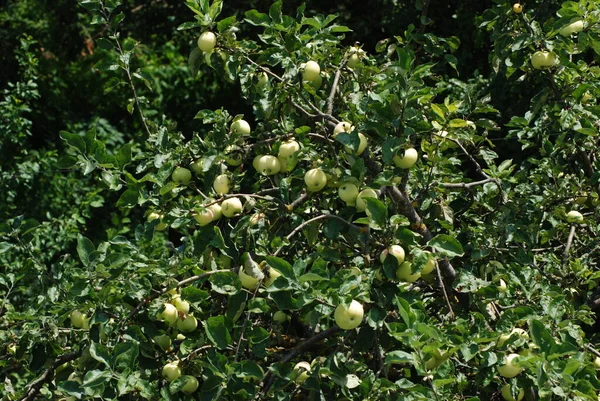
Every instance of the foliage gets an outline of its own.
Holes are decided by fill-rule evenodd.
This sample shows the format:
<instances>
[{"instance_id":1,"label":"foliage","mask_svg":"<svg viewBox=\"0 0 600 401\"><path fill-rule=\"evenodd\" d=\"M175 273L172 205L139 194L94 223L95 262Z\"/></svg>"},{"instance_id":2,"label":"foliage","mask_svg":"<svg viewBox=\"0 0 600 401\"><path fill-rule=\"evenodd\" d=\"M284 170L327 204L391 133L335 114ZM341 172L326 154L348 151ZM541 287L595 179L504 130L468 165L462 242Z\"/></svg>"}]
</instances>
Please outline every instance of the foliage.
<instances>
[{"instance_id":1,"label":"foliage","mask_svg":"<svg viewBox=\"0 0 600 401\"><path fill-rule=\"evenodd\" d=\"M59 133L65 149L15 150L31 133L33 105L38 97L38 63L30 38L23 38L18 53L22 74L3 92L0 145L12 155L2 172L5 221L0 223L0 265L7 267L0 281L1 370L6 378L0 386L7 399L59 398L248 400L252 399L445 400L497 400L505 383L515 395L524 388L526 400L597 400L600 389L594 358L598 353L597 323L600 210L598 71L600 12L593 2L528 1L522 13L514 13L510 2L498 0L478 14L460 15L460 22L475 21L467 33L442 35L429 32L440 12L427 1L381 3L420 16L404 29L378 41L370 52L344 43L352 31L334 16L308 12L304 4L289 12L279 0L264 9L227 14L220 0L186 0L191 20L180 24L172 42L154 43L161 55L124 32L135 14L117 0L82 0L95 50L84 63L97 71L109 102L95 91L89 102L103 104L88 121L74 120ZM334 310L355 300L364 305L365 317L358 329L342 330L335 323ZM296 140L301 150L281 161L288 170L273 174L260 171L258 155L276 155L287 141ZM348 183L375 190L378 197L366 197L364 212L338 198L338 187ZM472 37L491 43L483 70L474 69L463 40ZM236 198L242 201L242 212L205 223L199 217ZM402 260L379 257L393 243L406 250L406 269L419 280L409 283L398 272ZM553 51L560 62L544 70L534 70L529 58L537 50ZM323 191L307 192L305 174L316 167L324 171L328 180ZM497 371L510 353L518 353L517 365L524 371L509 380ZM218 36L215 50L204 54L195 46L200 33L211 30ZM400 169L394 160L414 146L420 158L411 169ZM235 108L201 106L202 96L235 98ZM163 365L177 360L184 375L168 383L162 375ZM302 78L307 61L319 63L321 84ZM585 19L583 30L568 37L558 31L575 19ZM212 183L224 173L232 186L218 194ZM585 223L568 223L566 213L579 209ZM189 375L198 378L199 390L185 396ZM193 121L183 121L186 111L166 113L174 108L196 109ZM186 331L181 319L195 316L199 328ZM294 367L303 360L311 364L306 380ZM189 184L185 177L172 175L178 167L193 170ZM169 302L177 305L186 300L169 324ZM347 121L356 129L333 133L341 121ZM72 311L82 311L90 321L72 319ZM127 111L116 120L109 114L118 107ZM242 120L249 122L250 132L234 128ZM369 143L359 156L360 132ZM434 272L425 273L433 257Z\"/></svg>"}]
</instances>

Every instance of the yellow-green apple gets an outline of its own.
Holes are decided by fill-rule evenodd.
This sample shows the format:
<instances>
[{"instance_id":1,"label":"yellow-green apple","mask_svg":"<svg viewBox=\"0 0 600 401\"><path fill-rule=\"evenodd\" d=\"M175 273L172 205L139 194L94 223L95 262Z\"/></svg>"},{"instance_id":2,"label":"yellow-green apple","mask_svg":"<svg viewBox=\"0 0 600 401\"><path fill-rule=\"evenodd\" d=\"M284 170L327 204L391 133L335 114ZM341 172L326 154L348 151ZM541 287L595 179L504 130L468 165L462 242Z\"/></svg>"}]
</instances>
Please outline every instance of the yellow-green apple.
<instances>
[{"instance_id":1,"label":"yellow-green apple","mask_svg":"<svg viewBox=\"0 0 600 401\"><path fill-rule=\"evenodd\" d=\"M248 122L242 119L233 122L230 127L230 132L234 134L246 135L250 134L251 130L250 126Z\"/></svg>"},{"instance_id":2,"label":"yellow-green apple","mask_svg":"<svg viewBox=\"0 0 600 401\"><path fill-rule=\"evenodd\" d=\"M165 379L169 382L171 382L175 380L181 376L181 369L179 366L179 361L173 361L175 362L170 362L164 365L162 370L162 374Z\"/></svg>"},{"instance_id":3,"label":"yellow-green apple","mask_svg":"<svg viewBox=\"0 0 600 401\"><path fill-rule=\"evenodd\" d=\"M416 162L418 158L418 153L413 147L406 149L403 156L396 155L393 157L393 161L396 166L403 169L408 169L412 167Z\"/></svg>"},{"instance_id":4,"label":"yellow-green apple","mask_svg":"<svg viewBox=\"0 0 600 401\"><path fill-rule=\"evenodd\" d=\"M567 25L563 27L559 30L559 34L566 37L578 32L582 31L584 28L584 21L582 20L576 20L571 22Z\"/></svg>"},{"instance_id":5,"label":"yellow-green apple","mask_svg":"<svg viewBox=\"0 0 600 401\"><path fill-rule=\"evenodd\" d=\"M157 315L157 318L171 324L175 323L178 317L178 312L176 307L170 303L164 303L164 310Z\"/></svg>"},{"instance_id":6,"label":"yellow-green apple","mask_svg":"<svg viewBox=\"0 0 600 401\"><path fill-rule=\"evenodd\" d=\"M287 158L288 158L293 155L300 150L300 146L298 142L292 139L291 139L284 142L280 145L278 153L278 157Z\"/></svg>"},{"instance_id":7,"label":"yellow-green apple","mask_svg":"<svg viewBox=\"0 0 600 401\"><path fill-rule=\"evenodd\" d=\"M160 222L155 226L155 230L159 231L163 231L167 228L167 224L163 222L162 221L163 216L157 212L153 212L148 215L147 220L149 222L153 221L158 219Z\"/></svg>"},{"instance_id":8,"label":"yellow-green apple","mask_svg":"<svg viewBox=\"0 0 600 401\"><path fill-rule=\"evenodd\" d=\"M268 83L268 77L267 73L263 71L264 72L260 72L257 77L257 85L256 83L257 88L264 88Z\"/></svg>"},{"instance_id":9,"label":"yellow-green apple","mask_svg":"<svg viewBox=\"0 0 600 401\"><path fill-rule=\"evenodd\" d=\"M180 391L186 394L190 394L194 392L198 389L199 385L199 383L195 376L184 376L183 379L185 382L184 386L182 387Z\"/></svg>"},{"instance_id":10,"label":"yellow-green apple","mask_svg":"<svg viewBox=\"0 0 600 401\"><path fill-rule=\"evenodd\" d=\"M269 266L268 272L269 273L265 275L265 279L263 280L263 284L267 287L269 287L276 279L282 275L279 271Z\"/></svg>"},{"instance_id":11,"label":"yellow-green apple","mask_svg":"<svg viewBox=\"0 0 600 401\"><path fill-rule=\"evenodd\" d=\"M281 311L276 311L273 315L273 321L274 321L278 323L283 323L287 321L289 317L288 316L285 312Z\"/></svg>"},{"instance_id":12,"label":"yellow-green apple","mask_svg":"<svg viewBox=\"0 0 600 401\"><path fill-rule=\"evenodd\" d=\"M498 366L498 371L500 375L506 378L512 378L516 376L521 373L524 369L515 365L515 359L519 358L518 354L513 353L506 356L505 360L503 365Z\"/></svg>"},{"instance_id":13,"label":"yellow-green apple","mask_svg":"<svg viewBox=\"0 0 600 401\"><path fill-rule=\"evenodd\" d=\"M164 334L163 335L159 335L154 337L153 339L156 344L162 349L166 351L167 350L171 347L172 342L171 338L168 335Z\"/></svg>"},{"instance_id":14,"label":"yellow-green apple","mask_svg":"<svg viewBox=\"0 0 600 401\"><path fill-rule=\"evenodd\" d=\"M208 208L207 208L198 212L193 216L196 221L200 226L204 226L210 223L214 220L214 214L212 210Z\"/></svg>"},{"instance_id":15,"label":"yellow-green apple","mask_svg":"<svg viewBox=\"0 0 600 401\"><path fill-rule=\"evenodd\" d=\"M358 194L356 200L356 204L355 206L358 212L363 212L366 210L367 206L366 202L363 198L377 198L378 196L376 191L370 188L366 188L361 191Z\"/></svg>"},{"instance_id":16,"label":"yellow-green apple","mask_svg":"<svg viewBox=\"0 0 600 401\"><path fill-rule=\"evenodd\" d=\"M197 320L193 315L189 314L182 318L180 315L177 320L177 329L182 332L191 332L195 330L197 328L198 324Z\"/></svg>"},{"instance_id":17,"label":"yellow-green apple","mask_svg":"<svg viewBox=\"0 0 600 401\"><path fill-rule=\"evenodd\" d=\"M178 311L186 314L189 313L190 307L190 306L189 302L182 299L180 295L178 295L173 297L171 301Z\"/></svg>"},{"instance_id":18,"label":"yellow-green apple","mask_svg":"<svg viewBox=\"0 0 600 401\"><path fill-rule=\"evenodd\" d=\"M231 188L231 182L229 176L226 174L219 174L215 179L213 183L213 189L219 194L228 194Z\"/></svg>"},{"instance_id":19,"label":"yellow-green apple","mask_svg":"<svg viewBox=\"0 0 600 401\"><path fill-rule=\"evenodd\" d=\"M351 206L355 204L359 192L357 186L352 183L343 183L338 189L338 194L341 200L345 202L347 205Z\"/></svg>"},{"instance_id":20,"label":"yellow-green apple","mask_svg":"<svg viewBox=\"0 0 600 401\"><path fill-rule=\"evenodd\" d=\"M258 286L260 280L247 274L244 270L244 269L243 265L239 270L238 275L242 285L245 288L252 291L256 289Z\"/></svg>"},{"instance_id":21,"label":"yellow-green apple","mask_svg":"<svg viewBox=\"0 0 600 401\"><path fill-rule=\"evenodd\" d=\"M341 304L336 307L334 314L334 318L337 325L341 328L345 330L349 330L353 329L357 327L361 324L364 314L364 310L362 304L355 300L353 300L349 305Z\"/></svg>"},{"instance_id":22,"label":"yellow-green apple","mask_svg":"<svg viewBox=\"0 0 600 401\"><path fill-rule=\"evenodd\" d=\"M200 36L197 42L198 47L204 52L211 52L214 48L216 44L217 39L215 34L213 32L207 31L208 32L203 32Z\"/></svg>"},{"instance_id":23,"label":"yellow-green apple","mask_svg":"<svg viewBox=\"0 0 600 401\"><path fill-rule=\"evenodd\" d=\"M224 151L226 159L225 160L226 163L231 166L236 167L243 163L243 150L239 146L233 145L229 145L231 146L226 147Z\"/></svg>"},{"instance_id":24,"label":"yellow-green apple","mask_svg":"<svg viewBox=\"0 0 600 401\"><path fill-rule=\"evenodd\" d=\"M522 13L523 9L523 6L519 3L514 3L512 7L512 11L516 14L518 14Z\"/></svg>"},{"instance_id":25,"label":"yellow-green apple","mask_svg":"<svg viewBox=\"0 0 600 401\"><path fill-rule=\"evenodd\" d=\"M325 173L319 168L314 168L309 170L305 173L304 180L307 186L307 189L312 192L317 192L323 189L327 183L327 177Z\"/></svg>"},{"instance_id":26,"label":"yellow-green apple","mask_svg":"<svg viewBox=\"0 0 600 401\"><path fill-rule=\"evenodd\" d=\"M531 56L531 60L532 66L536 69L540 69L549 68L555 65L558 60L554 52L541 51L537 51Z\"/></svg>"},{"instance_id":27,"label":"yellow-green apple","mask_svg":"<svg viewBox=\"0 0 600 401\"><path fill-rule=\"evenodd\" d=\"M187 168L179 167L177 168L176 168L172 174L172 179L176 184L187 185L190 183L191 179L191 172Z\"/></svg>"},{"instance_id":28,"label":"yellow-green apple","mask_svg":"<svg viewBox=\"0 0 600 401\"><path fill-rule=\"evenodd\" d=\"M71 323L72 323L74 327L79 328L88 329L89 327L89 319L86 314L83 313L77 310L75 310L71 312L70 317Z\"/></svg>"},{"instance_id":29,"label":"yellow-green apple","mask_svg":"<svg viewBox=\"0 0 600 401\"><path fill-rule=\"evenodd\" d=\"M302 74L303 76L303 80L308 81L313 81L317 80L320 75L320 68L319 64L314 61L311 60L306 63Z\"/></svg>"},{"instance_id":30,"label":"yellow-green apple","mask_svg":"<svg viewBox=\"0 0 600 401\"><path fill-rule=\"evenodd\" d=\"M421 273L422 275L426 275L431 273L435 269L436 263L435 257L431 254L432 253L427 252L428 256L428 259L424 267L422 268Z\"/></svg>"},{"instance_id":31,"label":"yellow-green apple","mask_svg":"<svg viewBox=\"0 0 600 401\"><path fill-rule=\"evenodd\" d=\"M219 203L214 203L207 208L212 211L213 215L213 221L216 221L220 219L222 215L221 209L221 205L217 204Z\"/></svg>"},{"instance_id":32,"label":"yellow-green apple","mask_svg":"<svg viewBox=\"0 0 600 401\"><path fill-rule=\"evenodd\" d=\"M190 168L195 174L200 175L203 173L203 163L202 159L198 159L190 164Z\"/></svg>"},{"instance_id":33,"label":"yellow-green apple","mask_svg":"<svg viewBox=\"0 0 600 401\"><path fill-rule=\"evenodd\" d=\"M514 397L511 392L510 385L511 384L506 384L502 387L501 391L501 394L505 401L521 401L524 397L524 390L520 387L519 392L517 398Z\"/></svg>"},{"instance_id":34,"label":"yellow-green apple","mask_svg":"<svg viewBox=\"0 0 600 401\"><path fill-rule=\"evenodd\" d=\"M333 136L333 137L337 136L338 133L344 132L348 133L354 130L354 126L352 126L350 122L343 121L339 123L334 127Z\"/></svg>"},{"instance_id":35,"label":"yellow-green apple","mask_svg":"<svg viewBox=\"0 0 600 401\"><path fill-rule=\"evenodd\" d=\"M396 278L400 281L412 283L419 279L421 277L421 273L419 272L412 274L412 263L406 261L399 265L396 271Z\"/></svg>"},{"instance_id":36,"label":"yellow-green apple","mask_svg":"<svg viewBox=\"0 0 600 401\"><path fill-rule=\"evenodd\" d=\"M405 258L405 252L401 245L392 245L391 246L383 250L380 255L380 263L384 263L388 255L391 255L395 257L397 261L398 266L399 266L404 262Z\"/></svg>"},{"instance_id":37,"label":"yellow-green apple","mask_svg":"<svg viewBox=\"0 0 600 401\"><path fill-rule=\"evenodd\" d=\"M281 164L277 157L270 155L263 155L256 163L256 170L264 175L274 175L280 172L281 168Z\"/></svg>"},{"instance_id":38,"label":"yellow-green apple","mask_svg":"<svg viewBox=\"0 0 600 401\"><path fill-rule=\"evenodd\" d=\"M236 197L232 197L234 198L229 198L225 200L221 203L221 209L222 215L229 218L241 213L243 206L241 200Z\"/></svg>"},{"instance_id":39,"label":"yellow-green apple","mask_svg":"<svg viewBox=\"0 0 600 401\"><path fill-rule=\"evenodd\" d=\"M304 361L300 362L299 362L294 366L293 370L295 378L296 379L294 379L296 383L300 384L307 380L310 375L311 370L311 366L308 362Z\"/></svg>"},{"instance_id":40,"label":"yellow-green apple","mask_svg":"<svg viewBox=\"0 0 600 401\"><path fill-rule=\"evenodd\" d=\"M584 217L583 216L580 212L572 210L567 213L567 221L570 223L581 223L584 221Z\"/></svg>"}]
</instances>

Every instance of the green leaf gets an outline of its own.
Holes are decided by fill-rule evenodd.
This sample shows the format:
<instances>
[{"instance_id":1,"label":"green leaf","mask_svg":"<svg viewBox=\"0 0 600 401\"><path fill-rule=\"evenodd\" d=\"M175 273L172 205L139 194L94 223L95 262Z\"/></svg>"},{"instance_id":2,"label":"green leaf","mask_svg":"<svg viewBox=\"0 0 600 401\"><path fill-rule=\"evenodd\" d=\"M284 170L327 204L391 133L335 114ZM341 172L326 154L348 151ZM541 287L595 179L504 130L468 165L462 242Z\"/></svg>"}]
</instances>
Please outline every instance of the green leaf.
<instances>
[{"instance_id":1,"label":"green leaf","mask_svg":"<svg viewBox=\"0 0 600 401\"><path fill-rule=\"evenodd\" d=\"M285 277L290 278L294 278L295 276L292 265L283 259L278 257L271 256L267 256L265 259L270 266L277 270Z\"/></svg>"},{"instance_id":2,"label":"green leaf","mask_svg":"<svg viewBox=\"0 0 600 401\"><path fill-rule=\"evenodd\" d=\"M75 148L80 151L80 152L85 154L86 152L86 145L84 140L80 135L69 133L71 132L65 131L60 131L59 134L61 138L67 142L70 146Z\"/></svg>"},{"instance_id":3,"label":"green leaf","mask_svg":"<svg viewBox=\"0 0 600 401\"><path fill-rule=\"evenodd\" d=\"M378 226L383 227L387 224L388 217L387 208L385 204L381 201L375 198L366 197L362 199L367 203L367 213Z\"/></svg>"},{"instance_id":4,"label":"green leaf","mask_svg":"<svg viewBox=\"0 0 600 401\"><path fill-rule=\"evenodd\" d=\"M241 284L239 280L237 275L233 272L221 272L210 275L210 281L212 290L218 293L226 295L231 295L236 294L241 291Z\"/></svg>"},{"instance_id":5,"label":"green leaf","mask_svg":"<svg viewBox=\"0 0 600 401\"><path fill-rule=\"evenodd\" d=\"M137 205L138 199L138 192L137 190L133 188L129 188L124 192L116 203L117 207L122 208L127 208L132 207Z\"/></svg>"},{"instance_id":6,"label":"green leaf","mask_svg":"<svg viewBox=\"0 0 600 401\"><path fill-rule=\"evenodd\" d=\"M553 346L557 345L554 339L543 323L538 320L532 319L529 325L534 343L539 346L541 351L547 354Z\"/></svg>"},{"instance_id":7,"label":"green leaf","mask_svg":"<svg viewBox=\"0 0 600 401\"><path fill-rule=\"evenodd\" d=\"M122 342L117 344L114 348L113 352L114 358L114 369L119 371L134 370L137 360L139 353L139 345L134 342Z\"/></svg>"},{"instance_id":8,"label":"green leaf","mask_svg":"<svg viewBox=\"0 0 600 401\"><path fill-rule=\"evenodd\" d=\"M452 128L459 128L468 126L468 122L462 119L452 119L449 123L449 127Z\"/></svg>"},{"instance_id":9,"label":"green leaf","mask_svg":"<svg viewBox=\"0 0 600 401\"><path fill-rule=\"evenodd\" d=\"M95 388L103 385L110 380L112 376L110 370L92 370L87 372L84 378L83 382L83 386L87 388Z\"/></svg>"},{"instance_id":10,"label":"green leaf","mask_svg":"<svg viewBox=\"0 0 600 401\"><path fill-rule=\"evenodd\" d=\"M116 156L116 162L117 162L120 169L122 169L131 161L132 153L131 151L132 145L128 143L128 144L123 145L119 151Z\"/></svg>"},{"instance_id":11,"label":"green leaf","mask_svg":"<svg viewBox=\"0 0 600 401\"><path fill-rule=\"evenodd\" d=\"M440 234L432 238L427 244L432 247L435 251L450 258L458 256L463 256L464 252L462 247L460 243L453 237L449 235L445 234Z\"/></svg>"},{"instance_id":12,"label":"green leaf","mask_svg":"<svg viewBox=\"0 0 600 401\"><path fill-rule=\"evenodd\" d=\"M111 358L110 353L106 346L98 343L92 342L89 349L91 357L96 360L102 363L107 367L111 367Z\"/></svg>"},{"instance_id":13,"label":"green leaf","mask_svg":"<svg viewBox=\"0 0 600 401\"><path fill-rule=\"evenodd\" d=\"M0 254L4 253L11 249L14 245L7 242L0 242Z\"/></svg>"},{"instance_id":14,"label":"green leaf","mask_svg":"<svg viewBox=\"0 0 600 401\"><path fill-rule=\"evenodd\" d=\"M411 354L404 351L392 351L387 354L385 360L385 365L399 364L403 364L407 363L414 364L414 356Z\"/></svg>"},{"instance_id":15,"label":"green leaf","mask_svg":"<svg viewBox=\"0 0 600 401\"><path fill-rule=\"evenodd\" d=\"M219 316L214 316L207 319L205 325L205 330L208 337L211 342L221 349L226 349L231 343L232 339L228 329L226 325L226 317L221 315Z\"/></svg>"},{"instance_id":16,"label":"green leaf","mask_svg":"<svg viewBox=\"0 0 600 401\"><path fill-rule=\"evenodd\" d=\"M82 263L86 266L88 266L90 262L90 254L96 250L93 244L89 239L85 237L78 233L77 240L77 251L80 259Z\"/></svg>"},{"instance_id":17,"label":"green leaf","mask_svg":"<svg viewBox=\"0 0 600 401\"><path fill-rule=\"evenodd\" d=\"M237 22L236 19L236 15L223 19L217 23L217 28L218 32L222 33L226 31L232 27Z\"/></svg>"},{"instance_id":18,"label":"green leaf","mask_svg":"<svg viewBox=\"0 0 600 401\"><path fill-rule=\"evenodd\" d=\"M263 13L261 13L255 10L250 10L245 13L245 21L251 24L252 25L258 26L262 26L266 27L270 25L270 19L268 15Z\"/></svg>"}]
</instances>

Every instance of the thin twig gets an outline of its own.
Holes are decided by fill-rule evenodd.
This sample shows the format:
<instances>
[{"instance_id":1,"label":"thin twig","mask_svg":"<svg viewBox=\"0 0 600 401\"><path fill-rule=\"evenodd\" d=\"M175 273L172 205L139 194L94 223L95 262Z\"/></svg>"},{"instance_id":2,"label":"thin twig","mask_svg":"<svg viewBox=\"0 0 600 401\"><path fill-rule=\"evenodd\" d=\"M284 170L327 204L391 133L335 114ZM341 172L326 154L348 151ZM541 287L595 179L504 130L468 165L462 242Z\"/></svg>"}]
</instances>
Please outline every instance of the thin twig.
<instances>
[{"instance_id":1,"label":"thin twig","mask_svg":"<svg viewBox=\"0 0 600 401\"><path fill-rule=\"evenodd\" d=\"M437 260L435 261L436 265L435 269L438 277L439 283L443 293L446 302L449 309L451 319L454 319L455 315L450 301L446 290L444 281L439 268Z\"/></svg>"},{"instance_id":2,"label":"thin twig","mask_svg":"<svg viewBox=\"0 0 600 401\"><path fill-rule=\"evenodd\" d=\"M574 238L576 229L576 224L572 225L570 231L567 241L563 256L563 260L567 260L569 252Z\"/></svg>"},{"instance_id":3,"label":"thin twig","mask_svg":"<svg viewBox=\"0 0 600 401\"><path fill-rule=\"evenodd\" d=\"M494 182L495 184L495 179L491 178L490 178L485 179L480 181L476 181L468 183L439 183L437 184L445 188L454 189L468 189L472 187L485 184L490 182Z\"/></svg>"},{"instance_id":4,"label":"thin twig","mask_svg":"<svg viewBox=\"0 0 600 401\"><path fill-rule=\"evenodd\" d=\"M339 80L341 75L341 69L339 66L335 74L330 94L327 100L327 114L331 115L333 111L335 95L339 84Z\"/></svg>"},{"instance_id":5,"label":"thin twig","mask_svg":"<svg viewBox=\"0 0 600 401\"><path fill-rule=\"evenodd\" d=\"M310 193L304 189L303 190L299 197L290 204L288 205L287 206L288 211L292 211L299 205L303 202L310 197Z\"/></svg>"},{"instance_id":6,"label":"thin twig","mask_svg":"<svg viewBox=\"0 0 600 401\"><path fill-rule=\"evenodd\" d=\"M50 367L45 370L39 377L29 384L27 391L25 393L18 401L27 401L34 400L36 396L39 392L44 384L49 381L52 380L53 374L58 367L67 362L73 361L81 355L81 350L61 355L57 357Z\"/></svg>"}]
</instances>

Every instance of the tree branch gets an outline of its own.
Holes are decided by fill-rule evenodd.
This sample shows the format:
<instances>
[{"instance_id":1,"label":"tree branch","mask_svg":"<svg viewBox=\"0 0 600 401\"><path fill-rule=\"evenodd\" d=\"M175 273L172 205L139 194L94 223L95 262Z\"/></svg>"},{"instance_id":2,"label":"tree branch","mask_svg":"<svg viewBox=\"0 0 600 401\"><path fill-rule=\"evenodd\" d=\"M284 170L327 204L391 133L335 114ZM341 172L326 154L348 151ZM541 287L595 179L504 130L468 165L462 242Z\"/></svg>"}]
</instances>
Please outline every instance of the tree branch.
<instances>
[{"instance_id":1,"label":"tree branch","mask_svg":"<svg viewBox=\"0 0 600 401\"><path fill-rule=\"evenodd\" d=\"M487 178L485 179L480 181L476 181L468 183L443 183L441 182L437 184L445 188L454 189L468 189L476 186L485 184L491 182L497 183L496 182L494 178Z\"/></svg>"},{"instance_id":2,"label":"tree branch","mask_svg":"<svg viewBox=\"0 0 600 401\"><path fill-rule=\"evenodd\" d=\"M57 357L50 367L45 370L38 378L31 382L28 388L25 393L18 401L27 401L34 400L36 396L39 392L45 383L53 379L53 374L58 367L67 362L73 361L80 356L81 350L65 354L61 355Z\"/></svg>"},{"instance_id":3,"label":"tree branch","mask_svg":"<svg viewBox=\"0 0 600 401\"><path fill-rule=\"evenodd\" d=\"M567 258L574 238L576 229L576 225L572 225L570 229L570 232L567 241L565 249L563 255L563 261L566 261Z\"/></svg>"}]
</instances>

